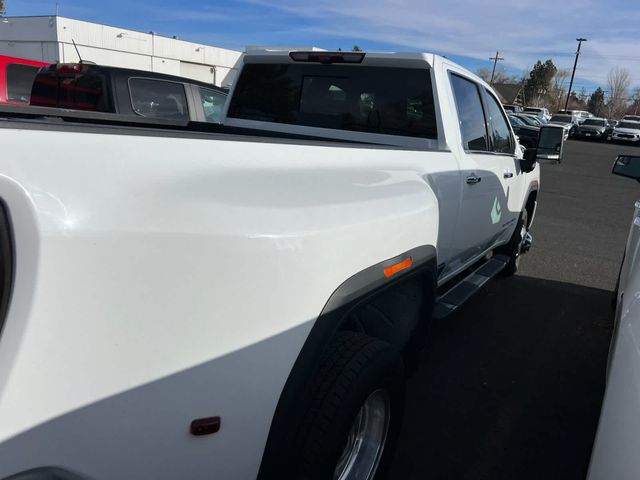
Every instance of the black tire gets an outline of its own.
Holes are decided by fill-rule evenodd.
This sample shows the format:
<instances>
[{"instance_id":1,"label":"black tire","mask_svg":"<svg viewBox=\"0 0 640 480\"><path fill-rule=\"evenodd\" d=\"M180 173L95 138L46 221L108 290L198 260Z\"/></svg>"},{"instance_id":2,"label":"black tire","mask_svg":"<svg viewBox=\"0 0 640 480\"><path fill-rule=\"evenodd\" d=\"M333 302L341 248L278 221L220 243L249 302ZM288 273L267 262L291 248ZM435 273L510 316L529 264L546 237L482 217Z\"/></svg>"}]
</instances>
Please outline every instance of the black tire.
<instances>
[{"instance_id":1,"label":"black tire","mask_svg":"<svg viewBox=\"0 0 640 480\"><path fill-rule=\"evenodd\" d=\"M300 447L299 460L295 479L320 480L332 479L353 423L365 402L372 393L382 390L389 396L389 417L387 433L378 467L374 479L383 478L393 456L402 421L405 388L402 358L396 348L386 343L360 333L352 332L339 332L326 351L313 388L313 399L298 432L296 444Z\"/></svg>"},{"instance_id":2,"label":"black tire","mask_svg":"<svg viewBox=\"0 0 640 480\"><path fill-rule=\"evenodd\" d=\"M528 213L526 208L521 214L510 242L504 247L498 250L497 253L503 254L509 256L509 262L502 272L502 276L512 276L518 271L522 245L524 239L522 236L523 225L528 227Z\"/></svg>"}]
</instances>

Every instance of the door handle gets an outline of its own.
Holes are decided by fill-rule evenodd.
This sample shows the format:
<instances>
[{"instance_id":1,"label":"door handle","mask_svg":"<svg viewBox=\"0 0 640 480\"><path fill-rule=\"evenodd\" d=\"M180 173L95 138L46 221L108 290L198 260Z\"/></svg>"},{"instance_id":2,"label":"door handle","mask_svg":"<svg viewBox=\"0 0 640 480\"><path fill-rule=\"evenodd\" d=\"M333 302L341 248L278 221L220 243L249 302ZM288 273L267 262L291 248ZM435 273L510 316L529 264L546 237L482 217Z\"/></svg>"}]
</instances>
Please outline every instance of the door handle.
<instances>
[{"instance_id":1,"label":"door handle","mask_svg":"<svg viewBox=\"0 0 640 480\"><path fill-rule=\"evenodd\" d=\"M503 175L504 178L506 179L511 178L513 177L513 173L511 172L505 171Z\"/></svg>"},{"instance_id":2,"label":"door handle","mask_svg":"<svg viewBox=\"0 0 640 480\"><path fill-rule=\"evenodd\" d=\"M466 178L466 183L471 185L480 183L482 178L474 174L472 174Z\"/></svg>"}]
</instances>

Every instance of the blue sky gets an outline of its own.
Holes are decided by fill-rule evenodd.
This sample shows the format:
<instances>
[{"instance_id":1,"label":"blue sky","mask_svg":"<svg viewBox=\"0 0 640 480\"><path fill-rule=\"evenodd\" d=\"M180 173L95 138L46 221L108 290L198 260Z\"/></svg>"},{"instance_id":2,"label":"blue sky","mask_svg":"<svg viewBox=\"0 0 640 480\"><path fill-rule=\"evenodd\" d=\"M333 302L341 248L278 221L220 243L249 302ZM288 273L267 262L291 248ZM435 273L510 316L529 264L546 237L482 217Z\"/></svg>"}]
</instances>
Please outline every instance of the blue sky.
<instances>
[{"instance_id":1,"label":"blue sky","mask_svg":"<svg viewBox=\"0 0 640 480\"><path fill-rule=\"evenodd\" d=\"M572 68L578 36L589 38L583 45L574 87L578 92L583 85L590 92L599 84L606 90L606 76L613 66L626 67L631 72L632 85L640 85L640 8L632 0L565 0L561 2L544 0L520 0L516 2L459 0L438 1L428 0L316 0L312 2L293 0L243 0L239 1L193 0L170 1L166 0L60 0L59 13L65 16L179 37L185 39L240 50L246 45L264 44L315 46L330 49L348 49L357 44L365 50L404 51L425 51L443 54L472 70L491 66L490 58L498 48L510 75L527 75L535 60L551 58L559 68ZM42 15L55 13L55 1L29 0L6 0L6 15Z\"/></svg>"}]
</instances>

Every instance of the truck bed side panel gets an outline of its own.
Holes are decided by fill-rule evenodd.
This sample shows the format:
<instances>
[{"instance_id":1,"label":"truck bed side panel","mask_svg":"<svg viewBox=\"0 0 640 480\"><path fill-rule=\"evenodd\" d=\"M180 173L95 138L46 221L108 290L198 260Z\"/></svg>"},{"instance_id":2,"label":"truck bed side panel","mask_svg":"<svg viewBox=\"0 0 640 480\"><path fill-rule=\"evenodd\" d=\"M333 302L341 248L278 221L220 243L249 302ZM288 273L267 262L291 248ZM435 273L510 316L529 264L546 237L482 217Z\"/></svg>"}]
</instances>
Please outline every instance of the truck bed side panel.
<instances>
[{"instance_id":1,"label":"truck bed side panel","mask_svg":"<svg viewBox=\"0 0 640 480\"><path fill-rule=\"evenodd\" d=\"M252 142L32 130L0 129L0 194L12 218L16 247L16 274L14 296L0 342L0 477L37 465L66 466L97 479L126 478L211 478L250 478L256 476L272 418L282 388L313 323L336 288L355 273L421 245L436 245L438 234L438 203L422 172L426 161L437 173L447 153ZM222 429L210 437L190 437L188 428L194 418L221 415Z\"/></svg>"}]
</instances>

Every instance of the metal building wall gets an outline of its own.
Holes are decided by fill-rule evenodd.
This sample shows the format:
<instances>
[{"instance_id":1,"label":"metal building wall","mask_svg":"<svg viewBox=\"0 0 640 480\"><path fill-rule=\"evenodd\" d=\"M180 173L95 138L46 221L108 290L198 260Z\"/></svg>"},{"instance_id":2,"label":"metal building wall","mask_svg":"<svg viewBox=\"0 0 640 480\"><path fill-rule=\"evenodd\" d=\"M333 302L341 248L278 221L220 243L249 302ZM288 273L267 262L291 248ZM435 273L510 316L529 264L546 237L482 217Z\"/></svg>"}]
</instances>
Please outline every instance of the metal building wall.
<instances>
[{"instance_id":1,"label":"metal building wall","mask_svg":"<svg viewBox=\"0 0 640 480\"><path fill-rule=\"evenodd\" d=\"M221 85L234 66L240 56L240 52L181 40L152 33L141 32L57 16L45 17L6 17L0 21L0 54L4 54L55 62L77 62L79 58L73 45L74 40L83 59L102 64L153 71L183 76Z\"/></svg>"},{"instance_id":2,"label":"metal building wall","mask_svg":"<svg viewBox=\"0 0 640 480\"><path fill-rule=\"evenodd\" d=\"M55 16L46 17L5 17L0 20L0 54L54 62L58 60L59 49L56 38L57 33Z\"/></svg>"}]
</instances>

